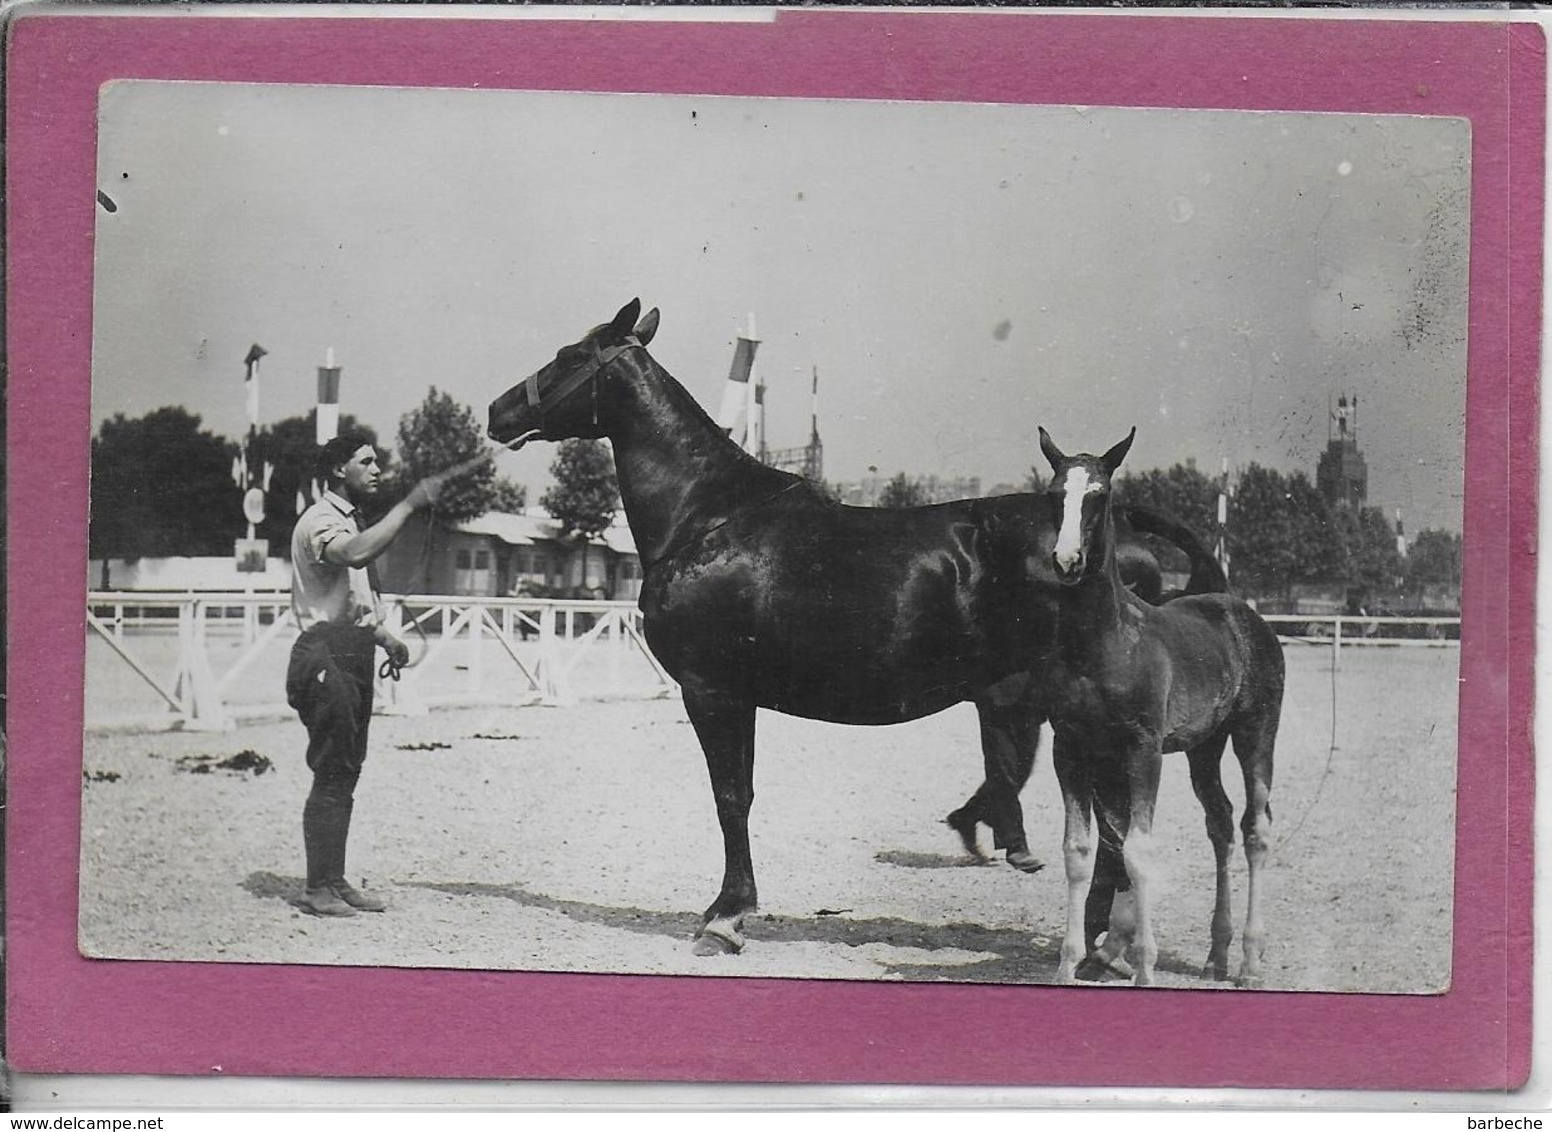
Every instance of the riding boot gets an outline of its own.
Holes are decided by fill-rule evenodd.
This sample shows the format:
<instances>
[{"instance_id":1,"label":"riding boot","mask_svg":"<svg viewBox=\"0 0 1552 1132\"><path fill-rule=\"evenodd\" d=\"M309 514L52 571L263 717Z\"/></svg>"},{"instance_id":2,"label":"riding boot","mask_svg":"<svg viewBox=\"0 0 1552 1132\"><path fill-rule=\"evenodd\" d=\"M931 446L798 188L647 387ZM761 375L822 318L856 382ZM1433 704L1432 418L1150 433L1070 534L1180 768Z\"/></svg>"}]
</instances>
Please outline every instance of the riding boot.
<instances>
[{"instance_id":1,"label":"riding boot","mask_svg":"<svg viewBox=\"0 0 1552 1132\"><path fill-rule=\"evenodd\" d=\"M352 916L357 911L335 891L334 881L343 879L345 851L352 807L353 782L338 782L315 778L313 787L304 806L303 833L307 865L307 880L302 906L315 914L326 916Z\"/></svg>"},{"instance_id":2,"label":"riding boot","mask_svg":"<svg viewBox=\"0 0 1552 1132\"><path fill-rule=\"evenodd\" d=\"M357 890L346 880L346 852L350 822L353 809L353 798L345 798L340 805L337 836L338 840L331 857L331 871L328 882L335 895L356 911L381 912L386 910L385 902L374 894Z\"/></svg>"}]
</instances>

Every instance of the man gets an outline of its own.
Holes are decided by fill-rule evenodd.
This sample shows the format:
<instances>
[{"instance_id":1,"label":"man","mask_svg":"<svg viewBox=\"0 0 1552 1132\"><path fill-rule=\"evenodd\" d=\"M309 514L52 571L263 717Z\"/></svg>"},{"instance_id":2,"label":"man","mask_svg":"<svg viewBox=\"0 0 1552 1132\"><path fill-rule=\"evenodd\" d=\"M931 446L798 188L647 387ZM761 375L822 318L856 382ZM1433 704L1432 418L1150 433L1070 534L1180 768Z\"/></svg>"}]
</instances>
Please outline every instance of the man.
<instances>
[{"instance_id":1,"label":"man","mask_svg":"<svg viewBox=\"0 0 1552 1132\"><path fill-rule=\"evenodd\" d=\"M408 648L384 628L367 567L386 550L415 511L434 503L441 485L462 468L423 479L377 523L361 529L359 506L377 494L382 473L374 446L360 434L346 434L328 442L320 453L317 470L327 487L320 499L300 516L292 536L292 609L301 633L291 652L286 682L288 703L299 713L310 737L305 761L315 777L302 814L307 875L302 907L315 915L339 917L386 910L381 897L356 890L345 880L345 856L355 788L364 762L372 704L375 650L380 644L396 667L408 662Z\"/></svg>"}]
</instances>

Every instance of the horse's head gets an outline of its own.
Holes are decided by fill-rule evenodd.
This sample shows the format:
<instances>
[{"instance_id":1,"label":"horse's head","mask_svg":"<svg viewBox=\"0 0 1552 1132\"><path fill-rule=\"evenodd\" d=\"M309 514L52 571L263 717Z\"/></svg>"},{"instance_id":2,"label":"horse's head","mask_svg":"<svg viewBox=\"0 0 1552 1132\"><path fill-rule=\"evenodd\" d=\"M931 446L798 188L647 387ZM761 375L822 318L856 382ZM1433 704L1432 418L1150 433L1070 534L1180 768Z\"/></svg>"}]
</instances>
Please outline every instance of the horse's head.
<instances>
[{"instance_id":1,"label":"horse's head","mask_svg":"<svg viewBox=\"0 0 1552 1132\"><path fill-rule=\"evenodd\" d=\"M1074 584L1092 567L1097 568L1102 560L1102 549L1096 541L1106 529L1113 476L1131 447L1136 431L1135 426L1126 438L1099 457L1086 454L1070 456L1062 454L1043 427L1039 429L1040 446L1054 473L1047 491L1057 515L1058 531L1054 554L1054 567L1059 580L1065 584Z\"/></svg>"},{"instance_id":2,"label":"horse's head","mask_svg":"<svg viewBox=\"0 0 1552 1132\"><path fill-rule=\"evenodd\" d=\"M488 436L515 449L530 439L558 440L576 437L600 438L606 431L600 416L600 394L614 363L631 350L647 346L657 330L659 315L655 308L639 319L640 299L633 299L608 323L595 327L576 343L562 348L553 361L490 402Z\"/></svg>"}]
</instances>

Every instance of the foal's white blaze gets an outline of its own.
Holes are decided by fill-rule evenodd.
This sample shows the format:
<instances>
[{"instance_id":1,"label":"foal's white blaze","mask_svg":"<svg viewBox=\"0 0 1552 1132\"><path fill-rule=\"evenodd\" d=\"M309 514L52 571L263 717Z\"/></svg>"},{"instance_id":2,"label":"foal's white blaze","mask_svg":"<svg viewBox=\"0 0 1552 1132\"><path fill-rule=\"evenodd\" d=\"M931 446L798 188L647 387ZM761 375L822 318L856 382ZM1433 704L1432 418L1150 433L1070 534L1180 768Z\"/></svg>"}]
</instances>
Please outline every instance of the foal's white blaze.
<instances>
[{"instance_id":1,"label":"foal's white blaze","mask_svg":"<svg viewBox=\"0 0 1552 1132\"><path fill-rule=\"evenodd\" d=\"M1058 566L1064 570L1071 570L1081 561L1082 549L1081 519L1083 498L1091 492L1101 490L1102 485L1091 482L1087 469L1081 466L1073 466L1068 472L1063 487L1063 506L1062 517L1054 553Z\"/></svg>"}]
</instances>

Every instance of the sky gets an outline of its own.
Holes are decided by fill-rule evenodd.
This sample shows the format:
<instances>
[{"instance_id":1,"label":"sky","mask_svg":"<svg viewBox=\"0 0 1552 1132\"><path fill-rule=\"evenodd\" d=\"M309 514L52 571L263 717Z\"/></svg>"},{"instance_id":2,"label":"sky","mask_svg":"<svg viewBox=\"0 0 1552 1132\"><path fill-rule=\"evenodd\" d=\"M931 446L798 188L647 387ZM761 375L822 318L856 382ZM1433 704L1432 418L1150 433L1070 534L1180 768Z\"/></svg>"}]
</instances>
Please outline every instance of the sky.
<instances>
[{"instance_id":1,"label":"sky","mask_svg":"<svg viewBox=\"0 0 1552 1132\"><path fill-rule=\"evenodd\" d=\"M1137 425L1132 471L1192 460L1209 473L1254 462L1313 476L1336 397L1355 394L1371 503L1404 513L1408 530L1461 527L1470 133L1464 120L1395 116L147 82L108 85L100 101L99 186L118 207L97 212L93 386L94 420L182 404L225 437L244 433L243 358L262 344L260 423L308 411L326 349L343 368L340 404L392 443L400 419L435 386L477 410L635 296L663 315L651 353L715 414L739 333L755 318L772 448L806 443L814 368L828 480L908 473L1020 486L1039 459L1036 428L1043 424L1065 451L1103 451ZM555 449L537 443L497 461L537 499Z\"/></svg>"}]
</instances>

